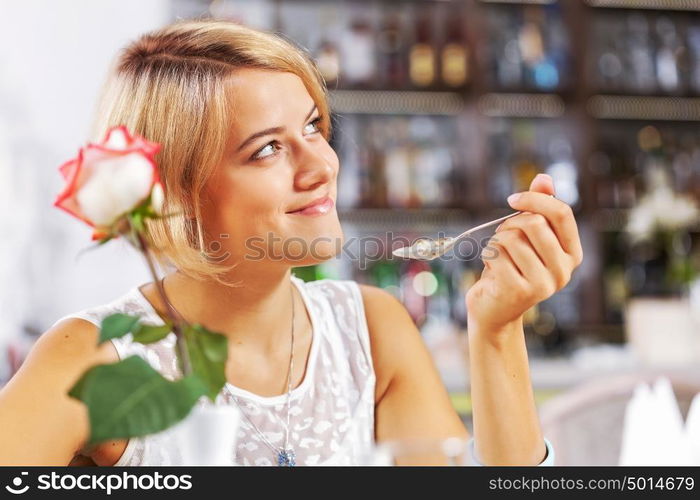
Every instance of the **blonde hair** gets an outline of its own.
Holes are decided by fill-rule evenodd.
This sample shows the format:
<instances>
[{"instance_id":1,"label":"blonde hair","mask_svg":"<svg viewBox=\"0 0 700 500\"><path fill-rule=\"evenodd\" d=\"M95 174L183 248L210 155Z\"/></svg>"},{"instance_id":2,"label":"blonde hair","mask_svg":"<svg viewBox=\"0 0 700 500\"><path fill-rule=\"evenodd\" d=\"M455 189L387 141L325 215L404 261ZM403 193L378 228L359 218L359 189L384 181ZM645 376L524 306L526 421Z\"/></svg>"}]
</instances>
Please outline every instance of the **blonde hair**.
<instances>
[{"instance_id":1,"label":"blonde hair","mask_svg":"<svg viewBox=\"0 0 700 500\"><path fill-rule=\"evenodd\" d=\"M204 245L200 204L204 187L222 156L231 124L231 110L229 98L229 76L238 69L251 68L287 72L298 75L324 118L320 128L327 140L330 134L330 125L326 86L317 68L306 53L277 35L226 21L216 20L187 20L177 22L143 35L123 49L113 63L103 87L92 131L93 141L101 140L109 127L124 125L131 131L163 146L155 158L165 193L164 213L177 215L147 222L154 255L161 266L173 265L184 273L197 279L211 278L228 286L219 276L235 267L215 262Z\"/></svg>"}]
</instances>

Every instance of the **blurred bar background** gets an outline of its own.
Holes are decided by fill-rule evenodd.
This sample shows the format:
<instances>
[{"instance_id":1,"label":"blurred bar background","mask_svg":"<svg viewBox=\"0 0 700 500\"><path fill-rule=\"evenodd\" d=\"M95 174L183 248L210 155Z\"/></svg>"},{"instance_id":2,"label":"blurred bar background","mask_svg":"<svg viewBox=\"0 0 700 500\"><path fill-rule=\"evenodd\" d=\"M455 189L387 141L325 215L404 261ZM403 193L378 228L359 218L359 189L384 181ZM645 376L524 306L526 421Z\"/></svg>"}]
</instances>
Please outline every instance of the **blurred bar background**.
<instances>
[{"instance_id":1,"label":"blurred bar background","mask_svg":"<svg viewBox=\"0 0 700 500\"><path fill-rule=\"evenodd\" d=\"M542 405L584 385L626 376L641 377L664 373L693 388L700 375L700 214L700 0L557 0L505 1L368 0L342 1L300 0L159 0L142 12L135 2L108 1L125 19L111 23L105 9L86 2L43 4L52 14L96 24L43 35L45 40L72 39L73 63L87 76L60 75L71 70L61 67L51 76L65 81L53 89L52 99L74 99L65 109L41 107L65 120L72 107L80 107L80 120L51 139L52 130L35 120L19 130L13 125L28 119L20 103L31 101L42 86L22 88L27 72L20 71L0 91L0 124L0 168L8 210L2 212L9 240L5 240L3 315L8 318L0 337L7 364L0 371L0 382L8 380L35 339L58 315L110 300L137 280L147 281L140 262L124 246L76 261L84 237L63 216L52 214L49 201L58 188L57 164L83 142L93 99L106 67L118 48L143 31L182 18L215 17L275 31L306 50L317 63L330 89L334 127L333 144L341 160L338 208L347 239L365 238L334 261L294 271L304 279L352 279L387 289L404 303L428 343L457 409L470 426L469 376L464 295L484 267L478 255L493 231L487 228L460 250L465 259L448 256L429 263L391 258L392 239L451 234L512 212L505 200L510 193L526 190L537 172L553 176L558 197L574 208L586 256L568 286L527 313L525 331L537 401ZM618 453L617 445L570 458L570 463L607 463ZM594 424L616 428L625 403L622 399ZM8 215L19 204L27 209L31 232ZM1 61L8 76L29 58L12 58L7 51ZM90 60L82 51L99 29L103 36ZM30 1L36 9L28 14L44 19L49 12ZM30 48L32 54L52 55L51 46ZM12 29L27 36L30 24L25 21ZM81 79L84 91L61 89ZM119 262L120 270L102 270L106 262ZM15 8L14 14L28 15L27 6ZM28 187L23 191L9 189L13 183ZM690 400L678 399L684 412ZM602 447L608 435L597 434ZM127 25L136 16L141 24Z\"/></svg>"}]
</instances>

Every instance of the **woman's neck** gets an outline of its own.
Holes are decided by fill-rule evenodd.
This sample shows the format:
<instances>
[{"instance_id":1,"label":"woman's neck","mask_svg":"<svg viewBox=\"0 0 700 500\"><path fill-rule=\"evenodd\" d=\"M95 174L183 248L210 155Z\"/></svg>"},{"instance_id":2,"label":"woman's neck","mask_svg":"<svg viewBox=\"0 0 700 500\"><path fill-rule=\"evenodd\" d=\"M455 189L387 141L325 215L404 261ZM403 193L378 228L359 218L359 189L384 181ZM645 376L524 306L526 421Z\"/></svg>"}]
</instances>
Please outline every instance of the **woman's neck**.
<instances>
[{"instance_id":1,"label":"woman's neck","mask_svg":"<svg viewBox=\"0 0 700 500\"><path fill-rule=\"evenodd\" d=\"M167 298L178 313L189 323L200 323L209 329L226 335L231 343L243 347L249 347L266 352L274 353L282 349L288 349L292 315L292 300L295 300L296 316L296 326L306 324L306 317L303 302L291 280L291 270L273 270L267 269L265 273L258 272L246 272L238 266L227 279L241 284L236 287L228 287L212 280L199 281L180 272L172 273L166 276L163 282ZM150 296L156 298L159 312L164 312L166 308L153 284Z\"/></svg>"}]
</instances>

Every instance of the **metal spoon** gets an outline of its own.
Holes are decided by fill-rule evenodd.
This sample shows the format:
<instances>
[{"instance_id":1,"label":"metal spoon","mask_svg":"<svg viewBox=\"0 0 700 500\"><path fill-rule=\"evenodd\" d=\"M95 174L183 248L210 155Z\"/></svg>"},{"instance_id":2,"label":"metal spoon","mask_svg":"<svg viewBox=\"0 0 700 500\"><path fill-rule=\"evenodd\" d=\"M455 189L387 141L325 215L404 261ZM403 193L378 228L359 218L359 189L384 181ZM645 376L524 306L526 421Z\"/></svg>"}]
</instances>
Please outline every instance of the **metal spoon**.
<instances>
[{"instance_id":1,"label":"metal spoon","mask_svg":"<svg viewBox=\"0 0 700 500\"><path fill-rule=\"evenodd\" d=\"M508 215L495 220L490 221L472 228L455 237L446 237L435 240L428 238L422 238L417 240L410 246L395 249L392 253L398 257L428 261L433 260L443 255L453 247L459 240L476 231L502 222L507 219L522 213L522 211L517 211Z\"/></svg>"}]
</instances>

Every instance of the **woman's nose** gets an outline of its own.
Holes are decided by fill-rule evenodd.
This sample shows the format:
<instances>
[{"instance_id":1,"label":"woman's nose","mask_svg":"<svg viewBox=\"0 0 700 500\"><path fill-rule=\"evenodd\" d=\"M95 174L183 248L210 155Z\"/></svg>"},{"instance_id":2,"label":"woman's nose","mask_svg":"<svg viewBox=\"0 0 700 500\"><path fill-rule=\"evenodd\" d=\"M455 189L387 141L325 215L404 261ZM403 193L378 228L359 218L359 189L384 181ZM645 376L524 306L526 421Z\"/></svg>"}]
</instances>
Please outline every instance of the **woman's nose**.
<instances>
[{"instance_id":1,"label":"woman's nose","mask_svg":"<svg viewBox=\"0 0 700 500\"><path fill-rule=\"evenodd\" d=\"M333 179L336 170L333 163L332 158L316 150L313 145L306 144L297 157L297 167L295 177L295 183L299 189L310 190L329 182Z\"/></svg>"}]
</instances>

